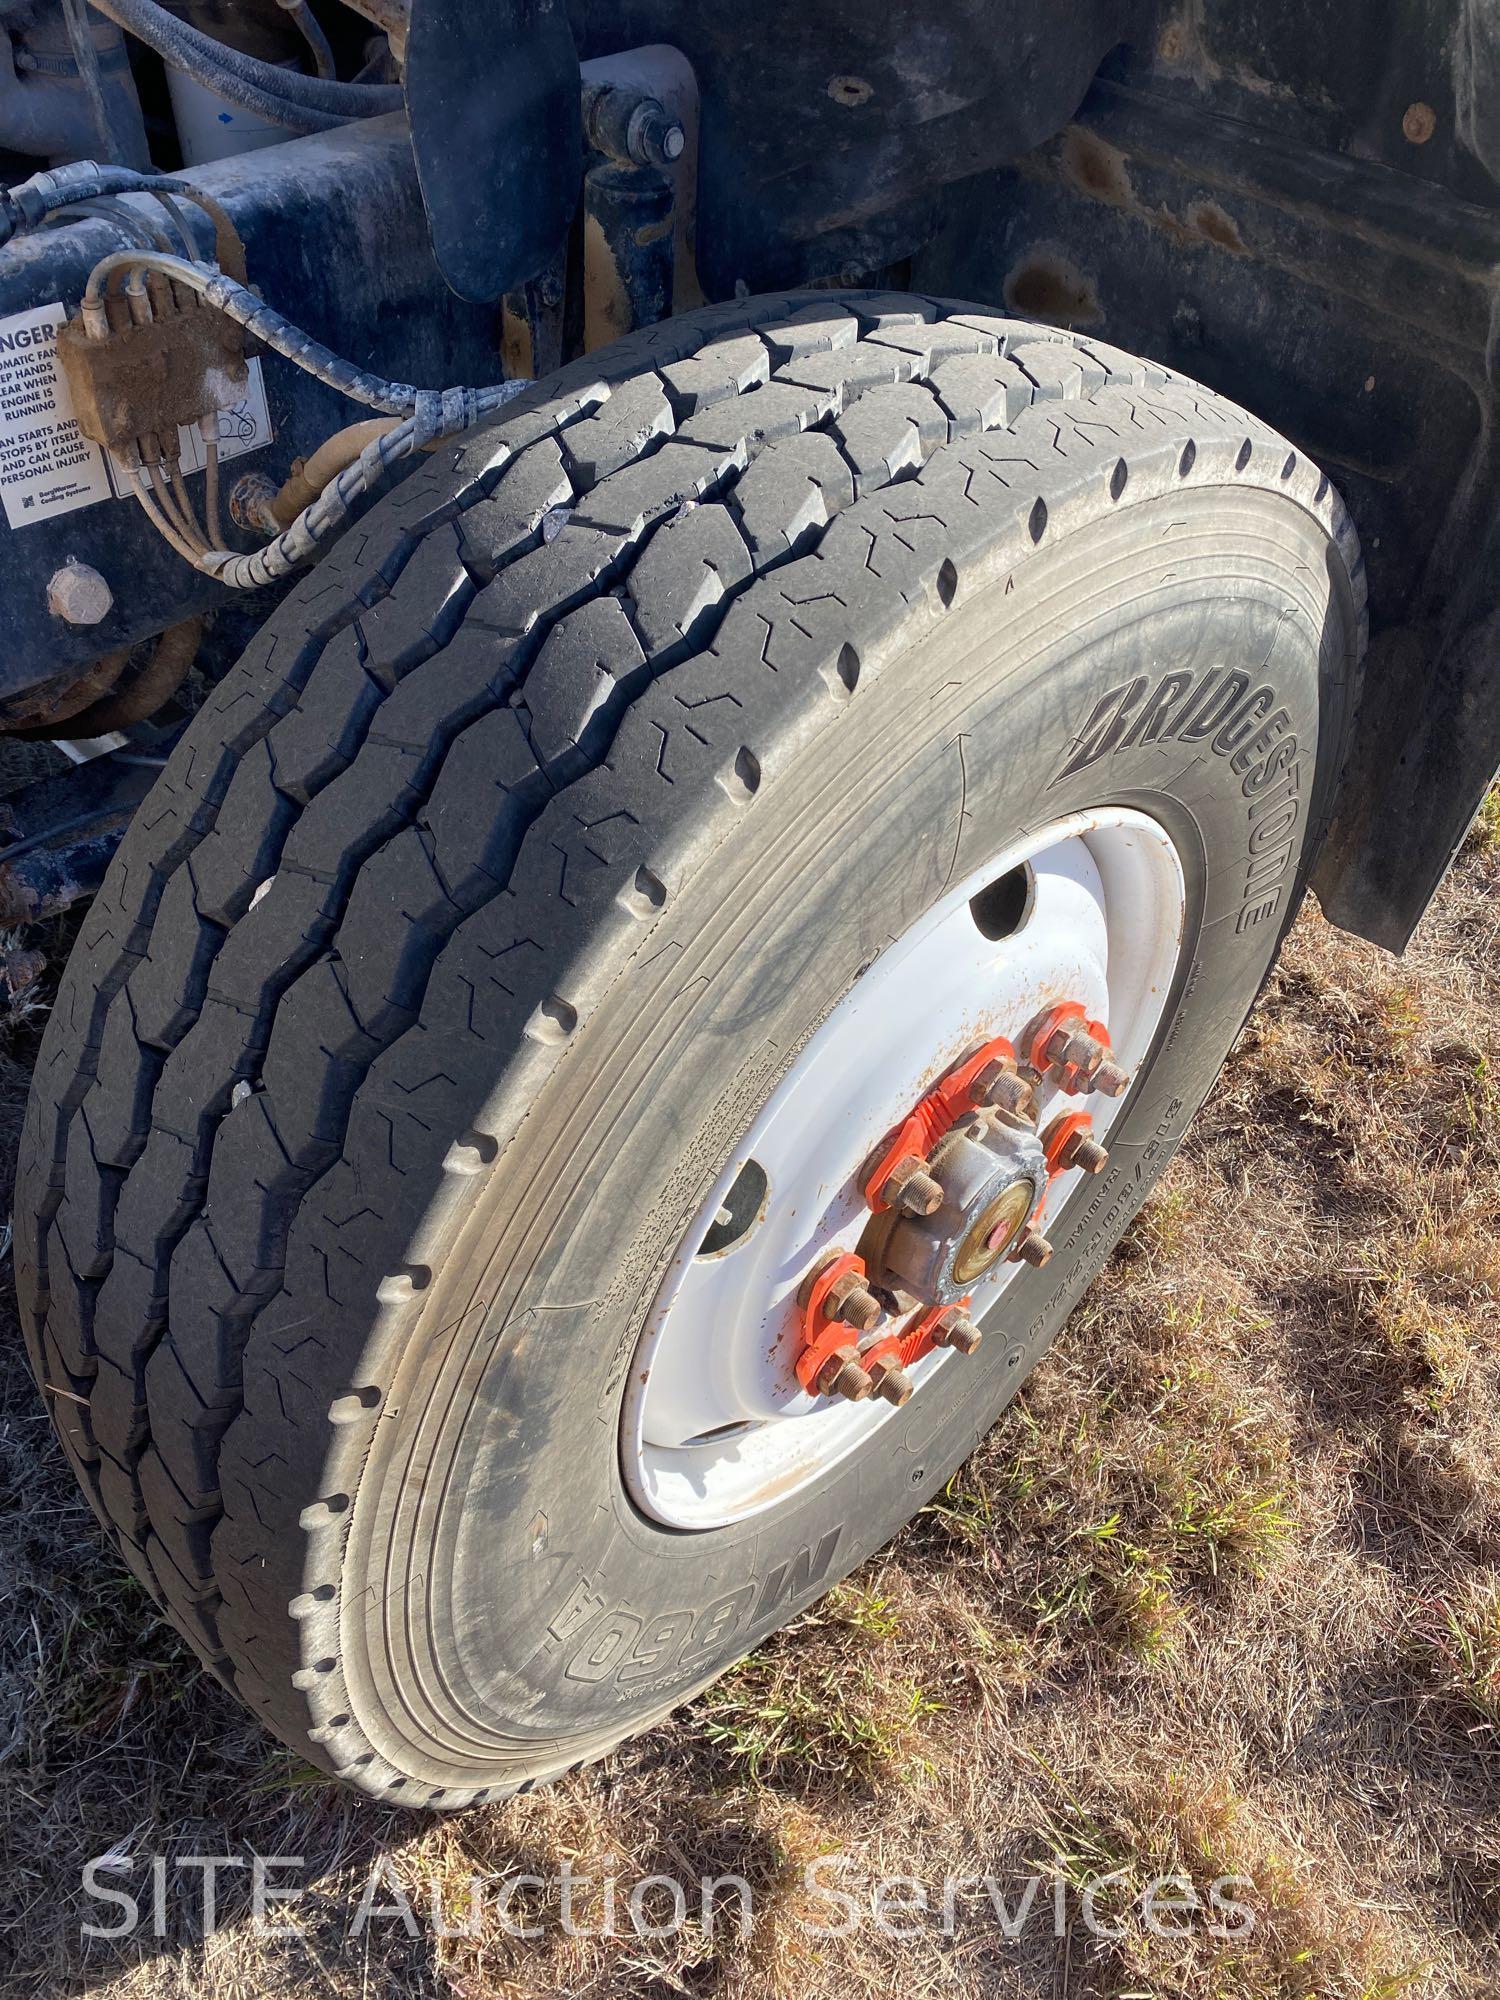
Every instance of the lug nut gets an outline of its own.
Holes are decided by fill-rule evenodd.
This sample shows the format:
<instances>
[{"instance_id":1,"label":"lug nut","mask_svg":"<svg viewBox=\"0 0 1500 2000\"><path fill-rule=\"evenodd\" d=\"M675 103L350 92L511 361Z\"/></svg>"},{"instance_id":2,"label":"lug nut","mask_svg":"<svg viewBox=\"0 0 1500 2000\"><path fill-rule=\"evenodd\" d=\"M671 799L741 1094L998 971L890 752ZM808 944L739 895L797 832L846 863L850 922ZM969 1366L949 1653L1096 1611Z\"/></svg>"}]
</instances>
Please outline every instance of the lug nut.
<instances>
[{"instance_id":1,"label":"lug nut","mask_svg":"<svg viewBox=\"0 0 1500 2000\"><path fill-rule=\"evenodd\" d=\"M856 1349L851 1346L838 1349L827 1360L817 1379L818 1391L825 1395L836 1395L852 1401L864 1400L872 1394L874 1386L871 1376L859 1362Z\"/></svg>"},{"instance_id":2,"label":"lug nut","mask_svg":"<svg viewBox=\"0 0 1500 2000\"><path fill-rule=\"evenodd\" d=\"M986 1065L973 1080L970 1093L973 1103L1012 1116L1026 1117L1032 1110L1034 1095L1032 1088L1017 1072L1013 1065L998 1059Z\"/></svg>"},{"instance_id":3,"label":"lug nut","mask_svg":"<svg viewBox=\"0 0 1500 2000\"><path fill-rule=\"evenodd\" d=\"M942 1186L927 1170L927 1163L920 1155L912 1154L899 1159L885 1178L879 1191L882 1199L917 1216L926 1216L935 1212L943 1202Z\"/></svg>"},{"instance_id":4,"label":"lug nut","mask_svg":"<svg viewBox=\"0 0 1500 2000\"><path fill-rule=\"evenodd\" d=\"M909 1400L916 1386L907 1371L896 1361L878 1360L871 1366L866 1379L872 1383L875 1394L896 1407L901 1407Z\"/></svg>"},{"instance_id":5,"label":"lug nut","mask_svg":"<svg viewBox=\"0 0 1500 2000\"><path fill-rule=\"evenodd\" d=\"M1130 1083L1128 1073L1110 1058L1106 1045L1085 1031L1060 1028L1049 1038L1043 1053L1047 1066L1065 1077L1070 1069L1075 1075L1077 1089L1084 1092L1097 1091L1113 1098L1122 1095Z\"/></svg>"},{"instance_id":6,"label":"lug nut","mask_svg":"<svg viewBox=\"0 0 1500 2000\"><path fill-rule=\"evenodd\" d=\"M1123 1095L1129 1085L1130 1078L1127 1072L1112 1060L1106 1059L1099 1064L1091 1080L1092 1089L1113 1098Z\"/></svg>"},{"instance_id":7,"label":"lug nut","mask_svg":"<svg viewBox=\"0 0 1500 2000\"><path fill-rule=\"evenodd\" d=\"M983 1106L991 1102L991 1092L1004 1076L1014 1074L1014 1067L997 1058L984 1065L971 1081L969 1088L970 1101L976 1106Z\"/></svg>"},{"instance_id":8,"label":"lug nut","mask_svg":"<svg viewBox=\"0 0 1500 2000\"><path fill-rule=\"evenodd\" d=\"M1057 1166L1066 1169L1073 1168L1092 1174L1102 1172L1108 1161L1108 1151L1087 1133L1080 1130L1071 1134L1057 1153Z\"/></svg>"},{"instance_id":9,"label":"lug nut","mask_svg":"<svg viewBox=\"0 0 1500 2000\"><path fill-rule=\"evenodd\" d=\"M1102 1046L1085 1031L1059 1028L1050 1037L1043 1052L1048 1064L1053 1067L1083 1070L1103 1056Z\"/></svg>"},{"instance_id":10,"label":"lug nut","mask_svg":"<svg viewBox=\"0 0 1500 2000\"><path fill-rule=\"evenodd\" d=\"M851 1325L861 1332L871 1331L882 1316L882 1307L875 1295L867 1289L856 1274L849 1272L833 1282L823 1299L823 1316L830 1322Z\"/></svg>"},{"instance_id":11,"label":"lug nut","mask_svg":"<svg viewBox=\"0 0 1500 2000\"><path fill-rule=\"evenodd\" d=\"M948 1348L966 1356L974 1353L982 1342L982 1330L961 1309L956 1307L947 1309L936 1322L932 1330L933 1346Z\"/></svg>"},{"instance_id":12,"label":"lug nut","mask_svg":"<svg viewBox=\"0 0 1500 2000\"><path fill-rule=\"evenodd\" d=\"M1054 1247L1035 1227L1028 1226L1018 1239L1011 1253L1011 1260L1021 1261L1035 1268L1042 1268L1050 1259Z\"/></svg>"}]
</instances>

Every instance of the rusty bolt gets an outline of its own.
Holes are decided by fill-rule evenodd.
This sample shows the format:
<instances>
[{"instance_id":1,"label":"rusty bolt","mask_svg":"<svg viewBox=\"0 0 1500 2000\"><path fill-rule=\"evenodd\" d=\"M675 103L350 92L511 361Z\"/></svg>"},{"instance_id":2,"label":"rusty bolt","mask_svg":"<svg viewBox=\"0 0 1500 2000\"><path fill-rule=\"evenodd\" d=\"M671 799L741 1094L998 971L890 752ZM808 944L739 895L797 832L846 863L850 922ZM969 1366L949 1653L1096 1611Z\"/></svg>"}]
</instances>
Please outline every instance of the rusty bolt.
<instances>
[{"instance_id":1,"label":"rusty bolt","mask_svg":"<svg viewBox=\"0 0 1500 2000\"><path fill-rule=\"evenodd\" d=\"M885 1178L879 1191L882 1199L890 1204L899 1206L914 1215L925 1216L934 1213L943 1202L943 1190L940 1184L927 1170L927 1162L918 1154L907 1154L897 1161Z\"/></svg>"},{"instance_id":2,"label":"rusty bolt","mask_svg":"<svg viewBox=\"0 0 1500 2000\"><path fill-rule=\"evenodd\" d=\"M915 1385L907 1371L898 1362L881 1359L874 1362L867 1373L875 1394L896 1407L902 1407L913 1394Z\"/></svg>"},{"instance_id":3,"label":"rusty bolt","mask_svg":"<svg viewBox=\"0 0 1500 2000\"><path fill-rule=\"evenodd\" d=\"M935 1323L931 1334L934 1346L949 1348L966 1356L974 1353L982 1341L982 1331L961 1308L953 1307L945 1310Z\"/></svg>"},{"instance_id":4,"label":"rusty bolt","mask_svg":"<svg viewBox=\"0 0 1500 2000\"><path fill-rule=\"evenodd\" d=\"M856 1348L840 1347L828 1358L817 1378L817 1388L823 1395L836 1395L852 1401L864 1400L872 1394L874 1385L870 1375L859 1362Z\"/></svg>"},{"instance_id":5,"label":"rusty bolt","mask_svg":"<svg viewBox=\"0 0 1500 2000\"><path fill-rule=\"evenodd\" d=\"M998 1060L987 1065L972 1082L971 1093L974 1102L1007 1114L1027 1116L1032 1108L1034 1093L1031 1086L1017 1072L1013 1065Z\"/></svg>"},{"instance_id":6,"label":"rusty bolt","mask_svg":"<svg viewBox=\"0 0 1500 2000\"><path fill-rule=\"evenodd\" d=\"M1419 145L1427 143L1434 135L1437 125L1437 118L1433 107L1421 100L1410 104L1403 117L1402 124L1403 134L1410 144Z\"/></svg>"},{"instance_id":7,"label":"rusty bolt","mask_svg":"<svg viewBox=\"0 0 1500 2000\"><path fill-rule=\"evenodd\" d=\"M1065 1141L1057 1154L1057 1164L1063 1168L1074 1168L1090 1174L1102 1172L1108 1161L1108 1151L1085 1131L1075 1130Z\"/></svg>"},{"instance_id":8,"label":"rusty bolt","mask_svg":"<svg viewBox=\"0 0 1500 2000\"><path fill-rule=\"evenodd\" d=\"M1130 1079L1128 1073L1119 1065L1108 1058L1098 1065L1091 1079L1092 1089L1110 1097L1118 1097L1124 1094L1129 1085Z\"/></svg>"},{"instance_id":9,"label":"rusty bolt","mask_svg":"<svg viewBox=\"0 0 1500 2000\"><path fill-rule=\"evenodd\" d=\"M92 626L101 622L112 608L113 596L107 581L95 568L71 559L52 575L47 586L47 604L51 615L73 626Z\"/></svg>"},{"instance_id":10,"label":"rusty bolt","mask_svg":"<svg viewBox=\"0 0 1500 2000\"><path fill-rule=\"evenodd\" d=\"M1014 1067L1001 1059L997 1058L984 1065L971 1081L969 1087L970 1100L976 1107L989 1104L991 1091L1003 1076L1014 1073Z\"/></svg>"},{"instance_id":11,"label":"rusty bolt","mask_svg":"<svg viewBox=\"0 0 1500 2000\"><path fill-rule=\"evenodd\" d=\"M1048 1042L1044 1052L1050 1065L1059 1068L1072 1068L1084 1072L1097 1065L1104 1057L1103 1047L1094 1037L1083 1031L1058 1028Z\"/></svg>"},{"instance_id":12,"label":"rusty bolt","mask_svg":"<svg viewBox=\"0 0 1500 2000\"><path fill-rule=\"evenodd\" d=\"M1018 1239L1011 1253L1011 1260L1023 1262L1035 1268L1042 1268L1050 1259L1053 1249L1051 1243L1035 1227L1028 1226Z\"/></svg>"},{"instance_id":13,"label":"rusty bolt","mask_svg":"<svg viewBox=\"0 0 1500 2000\"><path fill-rule=\"evenodd\" d=\"M850 1325L864 1333L872 1330L883 1314L880 1302L855 1273L849 1272L834 1281L823 1299L823 1314L828 1321Z\"/></svg>"},{"instance_id":14,"label":"rusty bolt","mask_svg":"<svg viewBox=\"0 0 1500 2000\"><path fill-rule=\"evenodd\" d=\"M1050 1038L1043 1052L1047 1066L1065 1075L1070 1069L1074 1072L1078 1088L1084 1091L1099 1091L1111 1097L1121 1096L1129 1085L1129 1074L1111 1059L1106 1045L1087 1032L1060 1028Z\"/></svg>"}]
</instances>

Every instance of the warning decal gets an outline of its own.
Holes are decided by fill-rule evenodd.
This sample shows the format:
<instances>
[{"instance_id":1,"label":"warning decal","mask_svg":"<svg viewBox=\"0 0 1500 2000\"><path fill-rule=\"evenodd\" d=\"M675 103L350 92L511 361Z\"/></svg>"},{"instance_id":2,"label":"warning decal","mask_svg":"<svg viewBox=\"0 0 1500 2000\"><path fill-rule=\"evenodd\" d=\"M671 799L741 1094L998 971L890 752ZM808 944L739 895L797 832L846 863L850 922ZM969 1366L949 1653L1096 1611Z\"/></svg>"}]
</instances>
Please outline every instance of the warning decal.
<instances>
[{"instance_id":1,"label":"warning decal","mask_svg":"<svg viewBox=\"0 0 1500 2000\"><path fill-rule=\"evenodd\" d=\"M62 303L52 303L0 320L0 492L8 524L15 529L111 498L130 496L135 489L127 469L82 435L74 418L67 380L56 358L56 335L66 316ZM217 413L220 459L227 460L261 448L273 440L261 364L251 359L244 398L232 408ZM201 471L206 461L203 440L196 426L179 428L180 461L185 473Z\"/></svg>"},{"instance_id":2,"label":"warning decal","mask_svg":"<svg viewBox=\"0 0 1500 2000\"><path fill-rule=\"evenodd\" d=\"M111 485L101 448L83 437L73 417L71 398L56 356L56 332L66 317L62 303L54 303L0 320L0 491L9 525L14 529L111 497Z\"/></svg>"}]
</instances>

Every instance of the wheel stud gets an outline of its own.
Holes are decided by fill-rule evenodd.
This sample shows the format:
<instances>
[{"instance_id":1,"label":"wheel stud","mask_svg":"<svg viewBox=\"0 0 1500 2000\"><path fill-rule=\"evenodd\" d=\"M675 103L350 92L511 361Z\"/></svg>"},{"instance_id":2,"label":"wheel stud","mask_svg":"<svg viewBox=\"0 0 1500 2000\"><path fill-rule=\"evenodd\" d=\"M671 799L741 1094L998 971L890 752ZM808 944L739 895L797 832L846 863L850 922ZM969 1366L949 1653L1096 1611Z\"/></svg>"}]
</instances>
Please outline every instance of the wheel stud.
<instances>
[{"instance_id":1,"label":"wheel stud","mask_svg":"<svg viewBox=\"0 0 1500 2000\"><path fill-rule=\"evenodd\" d=\"M871 1331L882 1317L882 1308L879 1299L863 1285L858 1276L851 1272L835 1280L823 1300L823 1315L831 1323L847 1324L862 1332Z\"/></svg>"},{"instance_id":2,"label":"wheel stud","mask_svg":"<svg viewBox=\"0 0 1500 2000\"><path fill-rule=\"evenodd\" d=\"M1122 1095L1129 1086L1129 1074L1110 1057L1107 1044L1084 1030L1059 1027L1048 1039L1041 1053L1045 1064L1067 1088L1083 1093L1097 1091L1112 1098Z\"/></svg>"},{"instance_id":3,"label":"wheel stud","mask_svg":"<svg viewBox=\"0 0 1500 2000\"><path fill-rule=\"evenodd\" d=\"M1109 1156L1105 1148L1085 1132L1078 1131L1069 1136L1057 1154L1057 1166L1066 1169L1077 1169L1090 1174L1101 1173L1107 1164Z\"/></svg>"},{"instance_id":4,"label":"wheel stud","mask_svg":"<svg viewBox=\"0 0 1500 2000\"><path fill-rule=\"evenodd\" d=\"M1112 1060L1107 1059L1098 1065L1092 1079L1092 1089L1110 1097L1118 1097L1124 1094L1130 1082L1129 1074Z\"/></svg>"},{"instance_id":5,"label":"wheel stud","mask_svg":"<svg viewBox=\"0 0 1500 2000\"><path fill-rule=\"evenodd\" d=\"M1053 1250L1052 1243L1033 1227L1028 1226L1017 1241L1011 1253L1012 1260L1021 1261L1036 1268L1041 1268L1049 1261Z\"/></svg>"},{"instance_id":6,"label":"wheel stud","mask_svg":"<svg viewBox=\"0 0 1500 2000\"><path fill-rule=\"evenodd\" d=\"M989 1064L976 1076L971 1087L971 1095L976 1107L986 1107L1011 1116L1028 1117L1033 1113L1034 1091L1010 1064L997 1061Z\"/></svg>"},{"instance_id":7,"label":"wheel stud","mask_svg":"<svg viewBox=\"0 0 1500 2000\"><path fill-rule=\"evenodd\" d=\"M931 1336L934 1346L949 1348L965 1356L972 1355L982 1342L982 1331L961 1308L954 1307L946 1309L934 1325Z\"/></svg>"},{"instance_id":8,"label":"wheel stud","mask_svg":"<svg viewBox=\"0 0 1500 2000\"><path fill-rule=\"evenodd\" d=\"M872 1394L874 1387L871 1375L860 1365L856 1348L849 1346L838 1349L829 1357L817 1379L817 1387L821 1394L841 1397L853 1401L864 1400Z\"/></svg>"},{"instance_id":9,"label":"wheel stud","mask_svg":"<svg viewBox=\"0 0 1500 2000\"><path fill-rule=\"evenodd\" d=\"M919 1155L910 1154L897 1161L886 1177L880 1189L881 1199L914 1215L925 1216L934 1213L943 1203L942 1185L927 1171L927 1163Z\"/></svg>"},{"instance_id":10,"label":"wheel stud","mask_svg":"<svg viewBox=\"0 0 1500 2000\"><path fill-rule=\"evenodd\" d=\"M874 1393L896 1407L901 1407L909 1400L914 1391L915 1385L911 1377L900 1363L878 1359L871 1367L866 1378L873 1385Z\"/></svg>"}]
</instances>

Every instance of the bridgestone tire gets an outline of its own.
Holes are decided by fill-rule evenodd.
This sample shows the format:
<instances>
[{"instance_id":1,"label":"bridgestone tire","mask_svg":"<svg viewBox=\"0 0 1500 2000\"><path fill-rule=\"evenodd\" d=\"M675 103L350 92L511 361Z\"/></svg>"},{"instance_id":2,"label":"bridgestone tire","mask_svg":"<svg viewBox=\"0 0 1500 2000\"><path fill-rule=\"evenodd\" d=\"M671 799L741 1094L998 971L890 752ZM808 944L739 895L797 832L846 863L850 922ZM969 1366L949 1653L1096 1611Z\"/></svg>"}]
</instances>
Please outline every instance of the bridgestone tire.
<instances>
[{"instance_id":1,"label":"bridgestone tire","mask_svg":"<svg viewBox=\"0 0 1500 2000\"><path fill-rule=\"evenodd\" d=\"M1330 482L1282 438L1204 388L1094 342L924 299L807 294L739 302L654 327L525 394L497 424L411 477L293 592L195 721L132 825L68 966L34 1079L16 1201L17 1273L31 1361L78 1477L125 1560L212 1670L297 1751L372 1795L448 1806L504 1795L595 1756L668 1711L879 1547L947 1480L1030 1370L1172 1153L1262 982L1324 823L1364 639L1362 563ZM1016 1276L995 1334L811 1488L736 1527L673 1533L630 1505L617 1457L622 1379L661 1274L734 1143L810 1033L887 941L1030 825L1106 802L1135 806L1166 824L1185 860L1189 925L1176 992L1112 1137L1110 1169L1056 1219L1051 1265Z\"/></svg>"}]
</instances>

